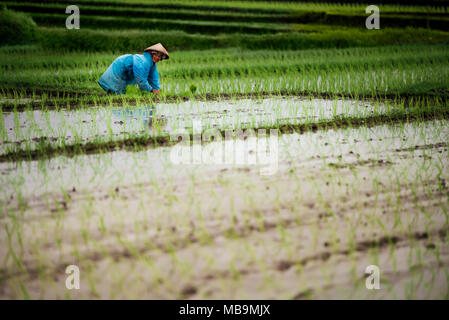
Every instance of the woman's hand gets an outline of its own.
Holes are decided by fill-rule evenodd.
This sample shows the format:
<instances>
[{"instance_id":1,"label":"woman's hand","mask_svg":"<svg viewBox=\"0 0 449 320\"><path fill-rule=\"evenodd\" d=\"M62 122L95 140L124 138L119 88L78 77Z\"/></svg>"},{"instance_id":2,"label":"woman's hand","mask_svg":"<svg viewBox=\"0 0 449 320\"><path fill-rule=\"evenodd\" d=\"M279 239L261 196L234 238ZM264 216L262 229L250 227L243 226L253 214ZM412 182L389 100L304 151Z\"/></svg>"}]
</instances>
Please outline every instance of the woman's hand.
<instances>
[{"instance_id":1,"label":"woman's hand","mask_svg":"<svg viewBox=\"0 0 449 320\"><path fill-rule=\"evenodd\" d=\"M160 94L160 90L153 89L152 92L158 94Z\"/></svg>"}]
</instances>

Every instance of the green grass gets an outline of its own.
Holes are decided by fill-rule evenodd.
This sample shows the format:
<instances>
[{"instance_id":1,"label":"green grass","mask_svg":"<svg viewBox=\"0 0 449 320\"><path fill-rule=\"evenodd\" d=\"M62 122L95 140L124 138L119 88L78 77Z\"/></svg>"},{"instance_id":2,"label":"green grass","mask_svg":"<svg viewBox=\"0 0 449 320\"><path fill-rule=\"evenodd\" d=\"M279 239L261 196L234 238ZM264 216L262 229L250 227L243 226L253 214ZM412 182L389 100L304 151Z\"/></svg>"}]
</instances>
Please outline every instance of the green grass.
<instances>
[{"instance_id":1,"label":"green grass","mask_svg":"<svg viewBox=\"0 0 449 320\"><path fill-rule=\"evenodd\" d=\"M143 49L150 43L157 42L163 42L170 51L181 50L192 50L237 47L244 49L255 49L294 50L316 48L333 48L411 44L425 44L446 43L448 39L448 32L424 29L390 29L370 30L354 28L334 28L330 26L317 26L313 29L306 25L295 25L291 28L296 28L298 32L280 32L273 34L264 34L258 35L241 33L216 35L204 34L193 34L182 31L146 31L137 29L129 30L82 29L74 31L61 28L39 28L40 42L44 48L62 51L66 50L75 51L111 51L120 52Z\"/></svg>"},{"instance_id":2,"label":"green grass","mask_svg":"<svg viewBox=\"0 0 449 320\"><path fill-rule=\"evenodd\" d=\"M145 8L129 6L118 7L116 6L110 6L86 5L82 4L78 7L83 11L83 15L92 16L127 17L131 15L137 18L186 20L199 21L223 21L228 22L232 21L251 22L262 22L273 21L279 22L286 21L282 19L289 18L287 14L272 12L262 13L240 12L228 11L226 12L220 11L193 9L180 9L154 8ZM32 13L38 13L55 14L63 12L67 5L63 4L47 3L30 3L4 2L8 7L13 10Z\"/></svg>"},{"instance_id":3,"label":"green grass","mask_svg":"<svg viewBox=\"0 0 449 320\"><path fill-rule=\"evenodd\" d=\"M307 2L248 1L231 1L215 0L211 1L199 0L194 0L188 2L181 0L166 2L158 0L132 0L124 2L123 0L97 0L95 1L81 0L77 3L93 6L103 7L107 6L114 7L128 7L151 8L208 10L213 9L224 11L275 13L278 12L288 12L296 10L307 10L337 12L347 12L362 11L366 8L366 4L355 3ZM387 13L394 12L404 12L447 13L446 1L440 1L441 5L439 6L434 5L430 6L398 5L378 5L382 11ZM52 1L44 0L32 0L28 2L43 3L47 3ZM71 4L70 0L62 0L57 3Z\"/></svg>"},{"instance_id":4,"label":"green grass","mask_svg":"<svg viewBox=\"0 0 449 320\"><path fill-rule=\"evenodd\" d=\"M189 87L193 82L197 87L194 96L199 97L210 95L284 94L311 93L331 95L361 96L412 95L441 93L446 97L449 84L449 50L442 44L432 46L393 46L385 47L290 51L238 50L234 49L203 51L173 51L171 59L162 62L158 65L163 93L162 97L192 97ZM96 82L117 55L104 53L84 54L75 53L55 54L49 51L36 49L32 55L13 49L5 48L0 50L1 88L6 95L11 97L13 87L18 94L28 96L32 90L53 92L52 97L59 91L62 98L64 93L92 94L102 96L103 92Z\"/></svg>"},{"instance_id":5,"label":"green grass","mask_svg":"<svg viewBox=\"0 0 449 320\"><path fill-rule=\"evenodd\" d=\"M81 4L80 9L83 13L83 26L106 28L110 26L119 29L142 26L143 21L139 22L137 18L145 18L148 24L154 24L149 28L171 28L197 32L206 30L198 28L198 21L209 21L257 23L277 23L279 27L293 23L316 23L364 28L363 22L367 16L363 8L353 7L351 11L336 9L332 7L315 7L311 4L286 11L267 11L263 13L254 12L216 11L212 8L201 9L201 7L190 8L167 8L153 7L147 8L127 6L120 7L112 6L87 5ZM382 27L410 26L419 27L428 27L446 30L449 19L449 15L439 12L427 12L425 16L403 8L402 9L386 11L382 7ZM30 13L38 24L49 26L63 26L66 15L61 14L66 7L62 4L23 3L8 2L4 3L11 9ZM223 27L222 32L240 32L251 31L247 28L231 28ZM182 27L175 22L183 20L186 25L189 21L192 25ZM209 33L219 30L212 25ZM123 18L133 16L132 20ZM98 18L102 17L108 17L108 20ZM153 20L155 19L171 19L169 20Z\"/></svg>"},{"instance_id":6,"label":"green grass","mask_svg":"<svg viewBox=\"0 0 449 320\"><path fill-rule=\"evenodd\" d=\"M110 29L115 30L117 29L122 30L133 29L161 31L169 31L176 30L183 31L189 34L232 34L236 33L255 34L276 33L289 31L289 26L280 24L253 22L248 23L244 22L235 22L195 21L176 19L169 20L159 18L139 17L131 19L124 17L117 18L113 17L98 15L100 16L83 16L82 23L84 29L99 29L106 30ZM36 23L41 26L54 27L64 26L68 15L60 14L33 13L31 16Z\"/></svg>"},{"instance_id":7,"label":"green grass","mask_svg":"<svg viewBox=\"0 0 449 320\"><path fill-rule=\"evenodd\" d=\"M11 9L29 13L39 25L40 42L44 48L63 50L92 51L127 51L145 47L151 42L164 42L169 50L183 50L237 47L251 49L280 49L278 50L364 46L375 46L393 44L420 43L447 43L448 39L447 27L449 20L449 15L444 8L432 7L394 6L379 6L382 13L381 30L365 30L365 5L347 4L280 3L266 2L234 2L226 3L219 1L208 3L197 1L189 3L181 1L166 3L151 1L130 3L121 1L109 2L80 2L80 8L83 12L80 30L66 30L64 8L69 2L54 3L28 2L5 2Z\"/></svg>"}]
</instances>

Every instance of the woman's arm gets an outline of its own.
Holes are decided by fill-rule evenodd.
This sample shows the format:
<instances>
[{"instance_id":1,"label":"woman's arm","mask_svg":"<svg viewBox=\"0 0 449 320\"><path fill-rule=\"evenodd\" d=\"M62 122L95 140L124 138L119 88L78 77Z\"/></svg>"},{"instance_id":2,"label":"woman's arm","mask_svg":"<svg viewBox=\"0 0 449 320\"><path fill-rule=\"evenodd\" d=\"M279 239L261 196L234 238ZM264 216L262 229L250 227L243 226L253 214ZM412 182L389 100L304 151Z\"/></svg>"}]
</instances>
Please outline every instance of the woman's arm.
<instances>
[{"instance_id":1,"label":"woman's arm","mask_svg":"<svg viewBox=\"0 0 449 320\"><path fill-rule=\"evenodd\" d=\"M133 58L133 71L135 78L136 82L141 90L146 91L152 92L154 90L152 89L157 89L159 88L153 88L149 83L147 79L148 79L149 72L150 67L147 61L140 55L134 55Z\"/></svg>"},{"instance_id":2,"label":"woman's arm","mask_svg":"<svg viewBox=\"0 0 449 320\"><path fill-rule=\"evenodd\" d=\"M160 94L160 91L159 74L157 70L156 64L152 64L154 65L151 67L150 67L148 79L149 84L152 86L153 90L152 92Z\"/></svg>"}]
</instances>

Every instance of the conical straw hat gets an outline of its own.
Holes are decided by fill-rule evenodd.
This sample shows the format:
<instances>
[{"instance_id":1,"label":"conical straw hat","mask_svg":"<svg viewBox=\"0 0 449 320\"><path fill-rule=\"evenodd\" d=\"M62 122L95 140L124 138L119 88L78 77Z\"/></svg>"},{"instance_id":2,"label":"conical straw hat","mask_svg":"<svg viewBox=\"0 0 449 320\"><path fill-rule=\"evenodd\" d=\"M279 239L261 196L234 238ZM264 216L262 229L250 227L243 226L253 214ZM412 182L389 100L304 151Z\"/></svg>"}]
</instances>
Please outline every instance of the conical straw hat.
<instances>
[{"instance_id":1,"label":"conical straw hat","mask_svg":"<svg viewBox=\"0 0 449 320\"><path fill-rule=\"evenodd\" d=\"M168 53L161 43L157 43L157 44L151 46L145 49L144 51L156 51L162 53L164 55L162 59L169 59L169 55Z\"/></svg>"}]
</instances>

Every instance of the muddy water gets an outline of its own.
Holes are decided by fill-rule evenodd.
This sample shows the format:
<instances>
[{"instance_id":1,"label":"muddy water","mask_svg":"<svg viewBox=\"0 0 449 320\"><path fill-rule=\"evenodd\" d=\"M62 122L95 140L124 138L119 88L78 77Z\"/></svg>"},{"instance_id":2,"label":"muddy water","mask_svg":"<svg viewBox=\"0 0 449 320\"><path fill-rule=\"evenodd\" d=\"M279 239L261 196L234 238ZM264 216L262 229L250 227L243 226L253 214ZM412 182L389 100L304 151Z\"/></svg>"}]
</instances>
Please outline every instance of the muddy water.
<instances>
[{"instance_id":1,"label":"muddy water","mask_svg":"<svg viewBox=\"0 0 449 320\"><path fill-rule=\"evenodd\" d=\"M31 298L61 298L67 295L65 267L73 263L90 276L81 278L81 289L71 291L72 298L189 298L196 299L255 298L259 299L324 298L394 298L398 299L413 298L445 298L447 294L446 274L449 264L449 253L447 239L447 182L449 178L448 146L449 122L444 120L310 132L303 134L286 134L279 137L277 174L261 176L258 165L232 164L175 164L170 156L176 147L151 148L140 152L122 151L47 160L0 163L0 223L15 233L0 232L0 242L13 244L0 246L0 260L4 262L1 275L6 279L0 287L0 299L22 298L21 288L26 287ZM365 290L365 267L373 264L380 267L382 290ZM9 256L15 251L28 272L23 272ZM38 270L45 270L49 280L43 281ZM421 283L423 287L410 288L410 283ZM256 138L247 138L248 145Z\"/></svg>"},{"instance_id":2,"label":"muddy water","mask_svg":"<svg viewBox=\"0 0 449 320\"><path fill-rule=\"evenodd\" d=\"M40 102L41 100L42 99L24 98L14 98L16 99L10 98L0 98L0 105L5 104L16 104L14 103L21 104L27 104L35 102Z\"/></svg>"},{"instance_id":3,"label":"muddy water","mask_svg":"<svg viewBox=\"0 0 449 320\"><path fill-rule=\"evenodd\" d=\"M449 121L441 120L392 126L388 125L381 125L371 128L352 128L296 134L285 134L278 136L276 145L270 144L269 138L252 137L244 141L229 141L213 142L199 148L195 146L185 147L180 144L170 147L151 148L140 152L119 151L102 154L82 155L68 158L64 157L57 157L47 161L26 161L15 163L0 163L0 183L4 193L0 196L0 200L8 202L10 196L20 194L25 197L34 196L38 198L44 193L65 190L70 191L74 187L78 190L105 190L124 183L128 185L155 183L159 181L192 177L208 179L208 175L235 169L251 170L260 175L275 176L295 164L311 161L321 165L325 163L332 163L338 168L345 166L345 161L352 162L383 159L387 162L394 162L401 159L385 159L386 152L393 153L388 157L394 157L395 152L425 149L429 146L444 150L438 156L443 158L441 165L446 168L449 164L448 144L449 138ZM259 152L261 147L266 147L265 158L261 158ZM221 157L210 158L217 150L221 150ZM250 162L253 156L257 156L256 161ZM275 153L271 158L269 152Z\"/></svg>"},{"instance_id":4,"label":"muddy water","mask_svg":"<svg viewBox=\"0 0 449 320\"><path fill-rule=\"evenodd\" d=\"M1 141L0 149L4 153L7 149L32 147L38 143L51 143L62 144L76 142L80 143L120 139L133 135L156 134L166 134L178 130L191 129L194 122L200 122L203 129L212 128L224 129L228 128L255 127L262 125L272 125L276 123L290 123L294 124L330 118L341 115L363 116L387 111L388 107L379 104L347 100L331 100L317 99L307 100L291 97L276 97L267 99L254 100L250 99L207 102L195 101L147 106L106 107L77 110L44 111L39 110L20 112L4 112L3 117L0 121Z\"/></svg>"}]
</instances>

